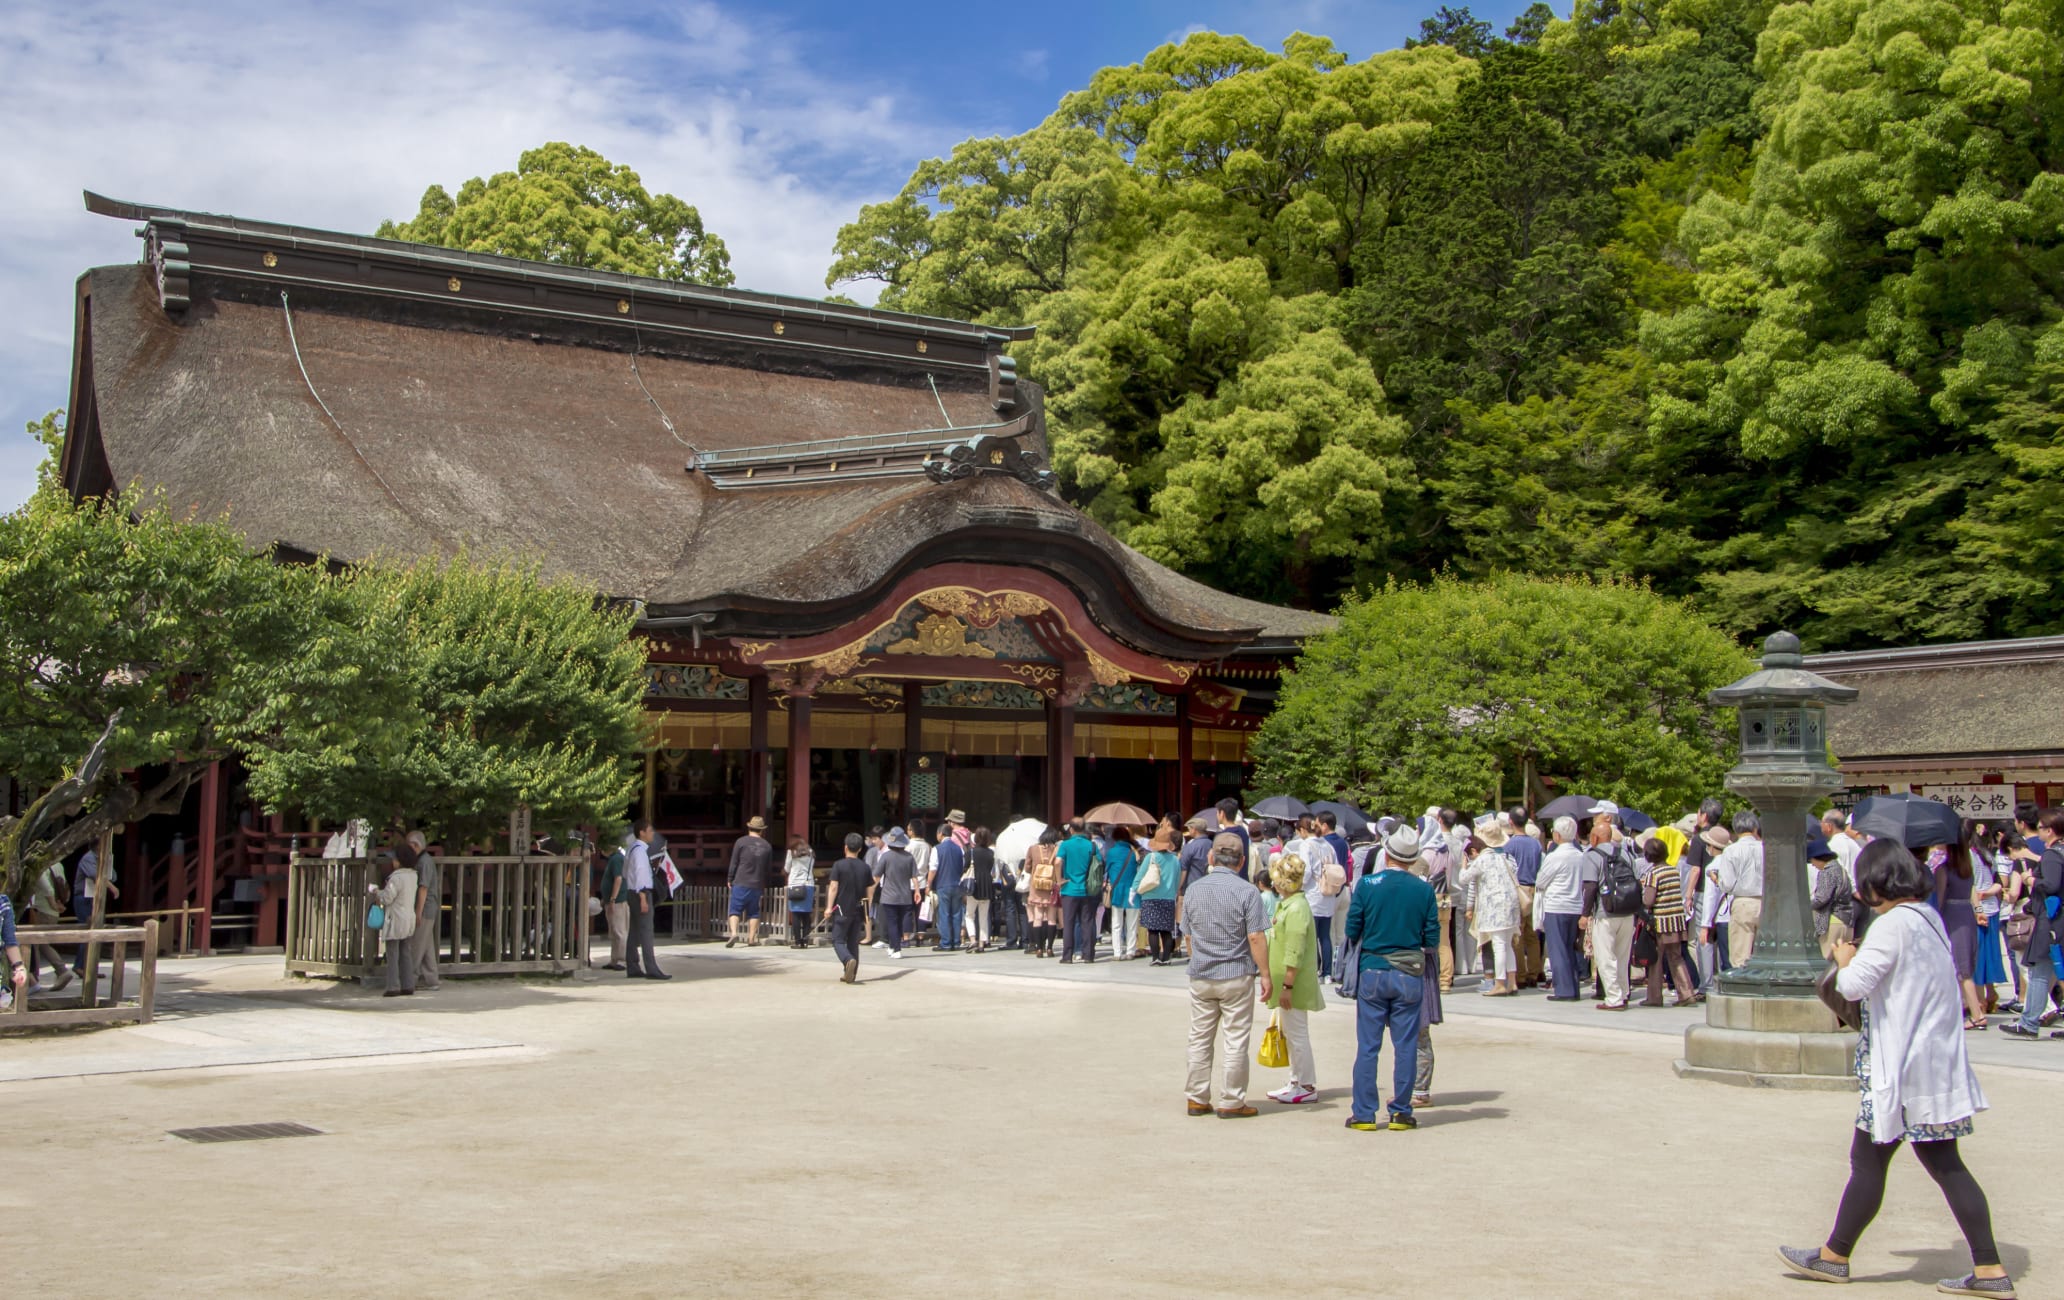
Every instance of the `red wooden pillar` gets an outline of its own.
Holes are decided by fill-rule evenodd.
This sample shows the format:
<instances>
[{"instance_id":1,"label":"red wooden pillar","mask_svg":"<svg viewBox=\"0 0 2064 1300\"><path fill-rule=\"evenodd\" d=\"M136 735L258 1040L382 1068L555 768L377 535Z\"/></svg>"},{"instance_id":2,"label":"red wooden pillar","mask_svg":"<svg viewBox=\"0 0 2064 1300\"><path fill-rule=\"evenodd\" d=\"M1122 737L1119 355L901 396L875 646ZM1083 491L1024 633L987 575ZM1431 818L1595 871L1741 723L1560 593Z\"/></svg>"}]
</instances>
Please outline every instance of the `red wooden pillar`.
<instances>
[{"instance_id":1,"label":"red wooden pillar","mask_svg":"<svg viewBox=\"0 0 2064 1300\"><path fill-rule=\"evenodd\" d=\"M1048 770L1047 788L1048 824L1059 826L1076 815L1074 733L1075 705L1049 701L1046 705Z\"/></svg>"},{"instance_id":2,"label":"red wooden pillar","mask_svg":"<svg viewBox=\"0 0 2064 1300\"><path fill-rule=\"evenodd\" d=\"M1196 788L1193 753L1194 734L1191 713L1191 695L1186 691L1176 697L1176 710L1178 739L1176 816L1179 824L1195 810Z\"/></svg>"},{"instance_id":3,"label":"red wooden pillar","mask_svg":"<svg viewBox=\"0 0 2064 1300\"><path fill-rule=\"evenodd\" d=\"M789 735L786 803L788 837L809 839L810 750L811 738L812 702L809 696L796 695L789 698Z\"/></svg>"},{"instance_id":4,"label":"red wooden pillar","mask_svg":"<svg viewBox=\"0 0 2064 1300\"><path fill-rule=\"evenodd\" d=\"M750 727L745 810L747 817L765 816L767 812L768 763L769 759L768 730L769 693L767 679L763 676L754 676L747 681L750 712Z\"/></svg>"},{"instance_id":5,"label":"red wooden pillar","mask_svg":"<svg viewBox=\"0 0 2064 1300\"><path fill-rule=\"evenodd\" d=\"M199 909L197 944L202 955L212 955L212 911L215 892L221 797L221 763L211 762L203 773L201 786L199 840L199 862L200 876L197 903Z\"/></svg>"}]
</instances>

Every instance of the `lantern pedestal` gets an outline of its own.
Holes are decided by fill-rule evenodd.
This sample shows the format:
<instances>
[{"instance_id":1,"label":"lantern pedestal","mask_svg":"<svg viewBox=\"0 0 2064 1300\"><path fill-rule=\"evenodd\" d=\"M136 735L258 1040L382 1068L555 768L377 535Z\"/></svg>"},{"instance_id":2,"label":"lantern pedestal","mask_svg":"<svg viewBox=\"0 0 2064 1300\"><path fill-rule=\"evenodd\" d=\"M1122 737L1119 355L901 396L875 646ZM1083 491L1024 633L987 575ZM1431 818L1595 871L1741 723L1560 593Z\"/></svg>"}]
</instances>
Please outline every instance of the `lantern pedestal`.
<instances>
[{"instance_id":1,"label":"lantern pedestal","mask_svg":"<svg viewBox=\"0 0 2064 1300\"><path fill-rule=\"evenodd\" d=\"M1797 637L1780 631L1766 641L1761 671L1711 694L1712 702L1737 706L1741 715L1741 762L1726 777L1727 788L1754 803L1760 820L1764 872L1760 927L1750 960L1720 976L1707 1003L1707 1022L1686 1031L1685 1056L1675 1064L1679 1075L1756 1086L1854 1090L1853 1063L1857 1035L1844 1030L1817 995L1816 983L1827 967L1814 932L1805 844L1810 808L1843 784L1826 759L1825 706L1850 702L1858 693L1804 670Z\"/></svg>"},{"instance_id":2,"label":"lantern pedestal","mask_svg":"<svg viewBox=\"0 0 2064 1300\"><path fill-rule=\"evenodd\" d=\"M1857 1035L1841 1029L1832 1012L1816 998L1733 996L1716 992L1706 1000L1707 1023L1686 1030L1684 1057L1674 1064L1678 1076L1751 1086L1813 1090L1852 1091L1857 1087L1852 1068Z\"/></svg>"}]
</instances>

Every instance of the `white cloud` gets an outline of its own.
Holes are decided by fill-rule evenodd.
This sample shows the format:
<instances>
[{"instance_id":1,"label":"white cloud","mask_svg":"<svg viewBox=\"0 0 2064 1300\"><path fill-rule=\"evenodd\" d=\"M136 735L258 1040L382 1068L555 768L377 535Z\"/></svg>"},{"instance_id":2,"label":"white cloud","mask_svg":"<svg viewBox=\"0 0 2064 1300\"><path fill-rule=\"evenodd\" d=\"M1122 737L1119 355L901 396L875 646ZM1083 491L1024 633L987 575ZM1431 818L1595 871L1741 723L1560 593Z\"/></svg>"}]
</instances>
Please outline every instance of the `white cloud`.
<instances>
[{"instance_id":1,"label":"white cloud","mask_svg":"<svg viewBox=\"0 0 2064 1300\"><path fill-rule=\"evenodd\" d=\"M132 224L85 214L78 195L87 187L116 197L349 231L412 215L424 187L511 168L521 150L555 138L585 144L637 169L649 187L686 197L728 244L741 286L819 296L835 232L864 202L894 192L917 159L950 147L954 133L916 120L895 95L861 81L760 12L746 20L715 4L676 6L629 21L598 20L551 9L421 6L382 0L348 6L227 0L166 10L108 0L38 0L11 9L0 51L0 136L9 140L13 190L0 212L0 296L11 305L0 339L0 509L29 493L36 449L12 430L64 400L72 334L72 280L87 267L137 258Z\"/></svg>"}]
</instances>

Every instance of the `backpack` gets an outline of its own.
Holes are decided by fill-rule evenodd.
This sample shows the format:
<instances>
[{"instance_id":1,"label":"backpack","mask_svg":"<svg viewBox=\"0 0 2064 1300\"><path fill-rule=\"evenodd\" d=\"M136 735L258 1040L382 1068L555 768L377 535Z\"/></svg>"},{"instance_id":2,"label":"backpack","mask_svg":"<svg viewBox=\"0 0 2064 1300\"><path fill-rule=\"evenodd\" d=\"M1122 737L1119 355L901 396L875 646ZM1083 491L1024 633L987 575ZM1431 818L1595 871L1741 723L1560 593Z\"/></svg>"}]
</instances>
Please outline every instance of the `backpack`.
<instances>
[{"instance_id":1,"label":"backpack","mask_svg":"<svg viewBox=\"0 0 2064 1300\"><path fill-rule=\"evenodd\" d=\"M1051 845L1038 845L1033 848L1028 856L1027 873L1030 877L1032 890L1043 893L1052 893L1056 887L1055 853Z\"/></svg>"},{"instance_id":2,"label":"backpack","mask_svg":"<svg viewBox=\"0 0 2064 1300\"><path fill-rule=\"evenodd\" d=\"M1623 845L1616 845L1603 858L1600 886L1600 904L1606 915L1615 917L1638 915L1643 911L1643 894L1640 874L1633 865Z\"/></svg>"},{"instance_id":3,"label":"backpack","mask_svg":"<svg viewBox=\"0 0 2064 1300\"><path fill-rule=\"evenodd\" d=\"M1085 878L1085 892L1088 897L1097 898L1103 894L1106 882L1106 871L1105 854L1093 852L1086 869Z\"/></svg>"}]
</instances>

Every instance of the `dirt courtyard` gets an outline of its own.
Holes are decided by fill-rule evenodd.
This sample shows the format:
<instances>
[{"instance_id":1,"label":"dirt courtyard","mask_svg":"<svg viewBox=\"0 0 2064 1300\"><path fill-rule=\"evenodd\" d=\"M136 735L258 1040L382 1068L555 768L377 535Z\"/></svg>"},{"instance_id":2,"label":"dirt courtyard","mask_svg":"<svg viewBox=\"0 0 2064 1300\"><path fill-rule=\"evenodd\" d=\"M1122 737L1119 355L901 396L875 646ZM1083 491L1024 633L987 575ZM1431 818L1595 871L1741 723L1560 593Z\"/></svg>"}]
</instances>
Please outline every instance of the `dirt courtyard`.
<instances>
[{"instance_id":1,"label":"dirt courtyard","mask_svg":"<svg viewBox=\"0 0 2064 1300\"><path fill-rule=\"evenodd\" d=\"M408 1296L1595 1296L1752 1297L1816 1293L1780 1274L1774 1246L1821 1239L1844 1180L1854 1095L1754 1091L1676 1079L1674 1025L1573 1013L1553 1021L1488 1014L1458 993L1437 1039L1436 1101L1417 1132L1360 1134L1343 1129L1354 1021L1344 1002L1313 1017L1323 1100L1288 1109L1261 1098L1286 1072L1253 1070L1257 1119L1188 1118L1181 1102L1187 1012L1180 971L921 954L894 964L870 952L860 987L838 986L827 955L695 946L662 952L675 981L451 982L408 1001L279 977L277 959L173 963L158 1026L0 1042L8 1169L0 1200L12 1238L6 1295ZM2057 1073L1980 1061L1991 1104L1965 1157L1989 1195L2004 1256L2026 1296L2064 1295ZM1883 1213L1855 1259L1864 1296L1920 1295L1968 1264L1948 1211L1915 1161L1901 1154ZM169 1129L281 1121L312 1125L321 1136L194 1145Z\"/></svg>"}]
</instances>

